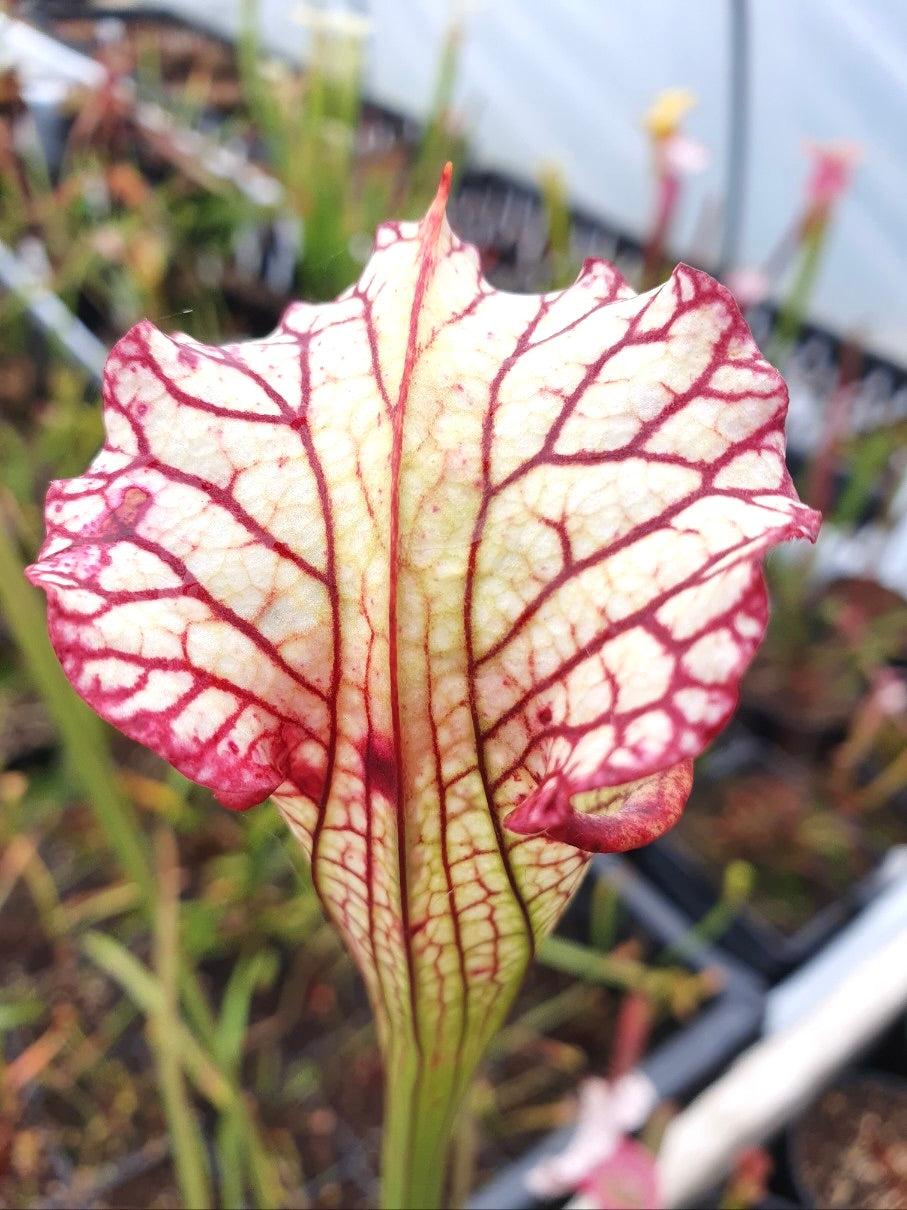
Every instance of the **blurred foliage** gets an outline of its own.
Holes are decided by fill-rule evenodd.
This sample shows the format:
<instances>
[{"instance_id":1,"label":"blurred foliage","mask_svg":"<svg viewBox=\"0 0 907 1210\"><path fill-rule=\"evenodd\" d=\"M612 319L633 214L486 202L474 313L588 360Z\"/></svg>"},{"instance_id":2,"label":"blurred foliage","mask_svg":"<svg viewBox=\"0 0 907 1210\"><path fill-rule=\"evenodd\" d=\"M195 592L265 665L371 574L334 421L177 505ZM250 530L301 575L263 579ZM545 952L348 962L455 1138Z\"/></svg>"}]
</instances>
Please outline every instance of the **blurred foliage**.
<instances>
[{"instance_id":1,"label":"blurred foliage","mask_svg":"<svg viewBox=\"0 0 907 1210\"><path fill-rule=\"evenodd\" d=\"M368 254L376 226L391 216L404 219L420 218L434 195L444 163L462 164L466 144L456 129L451 107L460 34L456 25L449 30L437 75L435 92L420 138L410 146L377 121L363 121L361 85L367 22L351 13L308 6L303 12L309 35L309 71L301 73L278 60L264 58L257 37L256 5L245 0L243 28L237 47L241 79L254 130L264 145L266 161L283 187L283 204L293 223L288 238L297 248L294 288L300 298L332 300L355 279Z\"/></svg>"},{"instance_id":2,"label":"blurred foliage","mask_svg":"<svg viewBox=\"0 0 907 1210\"><path fill-rule=\"evenodd\" d=\"M783 932L793 933L872 870L889 846L903 842L907 825L907 600L872 578L829 576L810 547L799 546L773 552L765 563L771 614L765 640L741 686L740 713L750 758L736 765L728 761L721 738L698 765L696 783L676 833L706 869L719 895L715 908L699 926L704 936L718 936L734 915L729 905L745 882L745 899ZM856 339L843 339L823 386L817 386L798 348L834 218L863 154L858 146L841 142L807 145L808 170L803 194L764 265L732 268L725 281L744 312L777 298L763 352L801 392L818 395L819 426L795 461L794 478L800 497L823 513L825 527L848 541L869 521L868 542L904 529L905 420L855 425L864 355ZM651 228L637 247L625 247L620 267L635 290L649 289L667 278L675 259L666 254L688 174L704 167L706 151L684 134L680 125L696 101L686 90L671 89L659 96L642 120L653 150L653 215ZM545 238L545 285L558 289L576 279L582 260L561 174L550 165L538 177Z\"/></svg>"},{"instance_id":3,"label":"blurred foliage","mask_svg":"<svg viewBox=\"0 0 907 1210\"><path fill-rule=\"evenodd\" d=\"M332 1206L373 1204L382 1089L376 1046L361 983L322 912L305 862L271 806L232 815L148 753L103 725L73 694L47 642L43 599L20 574L41 543L43 495L49 480L82 472L103 438L96 383L31 322L26 300L9 293L0 303L0 1204ZM314 20L310 68L303 74L261 56L250 11L235 62L211 42L129 22L95 47L111 74L102 88L74 99L72 112L59 115L60 161L51 163L9 74L0 95L0 240L106 344L143 316L213 342L269 330L291 297L332 298L355 278L380 219L418 216L427 207L444 161L464 158L450 103L460 36L455 28L446 42L428 122L418 137L362 105L360 30ZM616 900L596 892L589 939L556 940L531 979L464 1116L454 1180L460 1194L547 1126L565 1120L576 1076L607 1065L610 1041L601 1021L618 1017L621 998L645 997L652 1023L685 1016L715 990L709 978L660 961L621 927ZM210 170L207 154L187 154L178 124L149 119L145 100L212 134L194 148L228 147L260 162L277 186L263 193ZM69 36L89 41L97 30L88 17L69 19ZM565 255L566 207L561 196L560 254Z\"/></svg>"},{"instance_id":4,"label":"blurred foliage","mask_svg":"<svg viewBox=\"0 0 907 1210\"><path fill-rule=\"evenodd\" d=\"M362 988L331 927L324 920L305 864L271 806L236 816L101 723L74 697L47 643L42 600L20 576L41 541L43 493L49 480L81 472L102 439L96 386L40 334L15 294L0 298L0 1204L370 1205L380 1116L380 1071ZM132 21L96 49L112 73L107 84L60 116L61 162L48 164L36 129L9 74L0 87L0 237L107 344L145 315L212 343L269 330L291 297L332 298L356 277L382 219L417 217L434 194L441 165L463 162L464 143L451 108L460 32L453 29L439 67L427 124L419 133L364 104L361 96L362 29L314 12L309 69L303 73L261 55L251 6L235 55L201 36ZM743 710L769 736L777 767L731 771L708 760L686 821L711 850L723 887L715 908L697 927L702 938L715 939L752 893L762 896L782 924L803 907L804 888L817 883L831 894L870 864L904 821L906 604L862 582L819 588L801 563L776 559L769 565L775 612L763 652L744 689ZM624 1003L647 1003L646 1021L685 1017L715 989L624 933L616 897L600 885L594 890L588 937L562 935L548 942L465 1112L454 1165L455 1194L542 1131L564 1123L578 1075L608 1069ZM800 479L846 526L874 507L886 518L897 483L890 464L901 435L892 430L856 435L835 425ZM544 205L538 271L550 288L567 284L582 260L562 178L548 167L540 186ZM829 219L815 199L782 325L785 347L798 331ZM219 148L259 168L243 179L212 169ZM132 72L141 103L163 104L173 120L155 125L131 93L125 79ZM642 248L620 266L638 283L644 270ZM179 122L207 132L187 154ZM90 41L97 23L72 19L69 32ZM660 214L658 263L671 215ZM846 483L834 491L835 468L846 465ZM843 417L850 371L841 368ZM507 267L493 246L486 264ZM721 769L709 791L709 761Z\"/></svg>"}]
</instances>

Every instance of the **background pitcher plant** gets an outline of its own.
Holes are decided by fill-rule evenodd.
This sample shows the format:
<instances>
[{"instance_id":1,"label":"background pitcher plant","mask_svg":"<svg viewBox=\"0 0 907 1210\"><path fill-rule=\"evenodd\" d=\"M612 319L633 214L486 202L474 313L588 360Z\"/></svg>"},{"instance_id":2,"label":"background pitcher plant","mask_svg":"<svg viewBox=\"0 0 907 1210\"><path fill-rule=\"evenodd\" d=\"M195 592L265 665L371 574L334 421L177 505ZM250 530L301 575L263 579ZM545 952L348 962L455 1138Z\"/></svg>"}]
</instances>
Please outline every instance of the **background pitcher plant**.
<instances>
[{"instance_id":1,"label":"background pitcher plant","mask_svg":"<svg viewBox=\"0 0 907 1210\"><path fill-rule=\"evenodd\" d=\"M106 720L146 743L235 810L273 798L310 857L316 886L362 971L377 1018L387 1073L384 1204L434 1206L442 1200L444 1153L458 1103L542 936L554 926L593 852L637 847L671 827L688 797L692 761L724 724L767 619L760 559L774 543L817 534L819 516L798 502L784 465L783 428L787 394L779 374L761 357L729 293L703 273L680 265L666 285L638 297L608 263L590 260L569 289L541 296L498 293L481 276L477 254L446 225L449 167L423 221L382 225L362 278L333 304L294 304L268 338L215 349L140 323L111 352L104 387L107 442L83 477L51 486L46 505L47 539L30 578L47 591L52 642L74 686Z\"/></svg>"}]
</instances>

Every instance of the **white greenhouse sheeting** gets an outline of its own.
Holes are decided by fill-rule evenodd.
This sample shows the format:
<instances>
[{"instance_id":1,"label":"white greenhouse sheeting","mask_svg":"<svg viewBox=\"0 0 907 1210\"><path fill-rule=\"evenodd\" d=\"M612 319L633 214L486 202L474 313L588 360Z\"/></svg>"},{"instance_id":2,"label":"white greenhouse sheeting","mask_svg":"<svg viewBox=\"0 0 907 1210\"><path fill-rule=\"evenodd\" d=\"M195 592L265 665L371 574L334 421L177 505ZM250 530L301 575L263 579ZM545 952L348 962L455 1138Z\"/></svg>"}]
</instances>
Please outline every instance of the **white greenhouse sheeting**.
<instances>
[{"instance_id":1,"label":"white greenhouse sheeting","mask_svg":"<svg viewBox=\"0 0 907 1210\"><path fill-rule=\"evenodd\" d=\"M465 27L455 96L477 164L533 181L542 165L553 162L563 167L573 202L635 234L645 233L651 208L649 153L639 118L659 90L679 85L695 92L700 102L684 127L710 149L711 165L701 176L691 179L674 249L689 256L702 208L723 198L727 165L731 0L698 0L696 4L641 0L627 6L598 0L389 0L361 0L352 6L371 17L367 86L371 98L415 117L424 112L432 93L440 48L451 21L459 15ZM813 319L904 365L907 360L907 63L907 5L875 0L752 0L746 8L749 28L750 118L739 263L758 264L770 253L796 213L807 171L806 141L858 141L865 151L851 190L839 206L810 308ZM258 0L265 43L285 55L305 51L299 5L285 0ZM236 29L240 0L153 0L162 8L180 11L211 28Z\"/></svg>"}]
</instances>

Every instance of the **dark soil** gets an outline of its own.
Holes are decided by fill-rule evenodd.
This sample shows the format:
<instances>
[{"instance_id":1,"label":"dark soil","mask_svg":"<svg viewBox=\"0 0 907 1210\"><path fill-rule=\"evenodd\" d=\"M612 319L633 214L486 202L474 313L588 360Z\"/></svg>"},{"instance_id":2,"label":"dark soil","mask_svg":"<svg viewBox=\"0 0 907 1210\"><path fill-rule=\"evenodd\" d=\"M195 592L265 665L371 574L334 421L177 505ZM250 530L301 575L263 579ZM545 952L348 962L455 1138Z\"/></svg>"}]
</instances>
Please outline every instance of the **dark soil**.
<instances>
[{"instance_id":1,"label":"dark soil","mask_svg":"<svg viewBox=\"0 0 907 1210\"><path fill-rule=\"evenodd\" d=\"M791 1159L808 1205L835 1210L900 1210L907 1204L907 1082L862 1076L829 1088L798 1121L791 1134Z\"/></svg>"},{"instance_id":2,"label":"dark soil","mask_svg":"<svg viewBox=\"0 0 907 1210\"><path fill-rule=\"evenodd\" d=\"M203 102L207 110L222 114L234 113L242 105L242 92L232 46L226 41L203 30L190 27L149 9L138 14L123 8L121 17L114 6L105 6L114 16L85 14L85 4L52 2L39 5L39 14L52 34L87 54L109 59L116 69L131 71L138 68L140 76L152 75L165 96L179 103L188 91ZM111 58L110 45L116 46L116 58Z\"/></svg>"}]
</instances>

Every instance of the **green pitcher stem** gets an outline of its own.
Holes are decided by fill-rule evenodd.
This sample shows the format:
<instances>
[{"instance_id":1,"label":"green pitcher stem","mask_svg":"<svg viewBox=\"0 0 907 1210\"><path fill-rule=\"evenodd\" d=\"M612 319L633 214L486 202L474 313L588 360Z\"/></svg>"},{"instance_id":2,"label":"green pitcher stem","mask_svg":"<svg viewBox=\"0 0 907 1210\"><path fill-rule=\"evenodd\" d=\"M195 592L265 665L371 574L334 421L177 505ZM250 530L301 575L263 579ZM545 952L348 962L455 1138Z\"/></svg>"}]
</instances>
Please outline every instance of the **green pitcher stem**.
<instances>
[{"instance_id":1,"label":"green pitcher stem","mask_svg":"<svg viewBox=\"0 0 907 1210\"><path fill-rule=\"evenodd\" d=\"M789 292L779 311L772 343L772 360L779 364L786 359L797 337L820 265L827 229L827 219L820 219L810 223L804 232L801 242L802 255L797 273Z\"/></svg>"},{"instance_id":2,"label":"green pitcher stem","mask_svg":"<svg viewBox=\"0 0 907 1210\"><path fill-rule=\"evenodd\" d=\"M381 1201L382 1210L441 1210L449 1147L458 1109L472 1073L449 1061L439 1066L426 1063L411 1040L404 1042L398 1039L390 1047L385 1059L385 1093Z\"/></svg>"}]
</instances>

